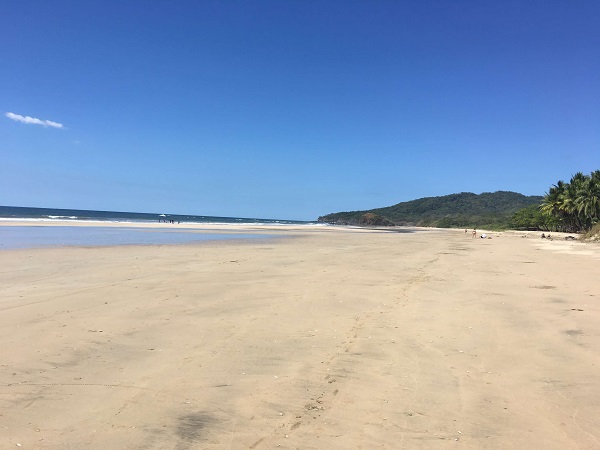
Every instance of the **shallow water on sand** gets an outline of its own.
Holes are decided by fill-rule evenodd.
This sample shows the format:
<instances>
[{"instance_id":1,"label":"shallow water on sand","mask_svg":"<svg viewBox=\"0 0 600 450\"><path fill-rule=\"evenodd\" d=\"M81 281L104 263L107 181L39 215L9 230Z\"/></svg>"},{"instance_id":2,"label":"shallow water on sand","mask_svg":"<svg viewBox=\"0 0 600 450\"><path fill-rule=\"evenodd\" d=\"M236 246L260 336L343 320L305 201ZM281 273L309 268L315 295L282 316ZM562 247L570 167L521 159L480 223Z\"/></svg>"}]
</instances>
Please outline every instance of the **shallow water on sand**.
<instances>
[{"instance_id":1,"label":"shallow water on sand","mask_svg":"<svg viewBox=\"0 0 600 450\"><path fill-rule=\"evenodd\" d=\"M260 239L274 236L263 234L226 233L199 233L188 230L162 230L138 228L86 227L57 226L53 227L39 226L1 226L0 231L0 250L13 249L72 246L103 246L126 245L146 245L179 244L207 241L234 239Z\"/></svg>"}]
</instances>

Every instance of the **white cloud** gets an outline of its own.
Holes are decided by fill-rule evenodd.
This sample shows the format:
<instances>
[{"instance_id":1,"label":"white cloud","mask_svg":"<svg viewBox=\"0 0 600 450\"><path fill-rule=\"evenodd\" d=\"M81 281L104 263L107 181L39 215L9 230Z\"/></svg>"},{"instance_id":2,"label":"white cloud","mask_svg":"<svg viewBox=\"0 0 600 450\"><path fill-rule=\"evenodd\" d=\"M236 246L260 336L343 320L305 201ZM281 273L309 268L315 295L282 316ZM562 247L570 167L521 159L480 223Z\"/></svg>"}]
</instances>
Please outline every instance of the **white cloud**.
<instances>
[{"instance_id":1,"label":"white cloud","mask_svg":"<svg viewBox=\"0 0 600 450\"><path fill-rule=\"evenodd\" d=\"M60 123L48 120L43 120L28 116L24 116L10 112L8 112L4 115L8 118L22 123L29 124L36 124L41 125L46 127L48 126L56 128L63 128L63 125Z\"/></svg>"}]
</instances>

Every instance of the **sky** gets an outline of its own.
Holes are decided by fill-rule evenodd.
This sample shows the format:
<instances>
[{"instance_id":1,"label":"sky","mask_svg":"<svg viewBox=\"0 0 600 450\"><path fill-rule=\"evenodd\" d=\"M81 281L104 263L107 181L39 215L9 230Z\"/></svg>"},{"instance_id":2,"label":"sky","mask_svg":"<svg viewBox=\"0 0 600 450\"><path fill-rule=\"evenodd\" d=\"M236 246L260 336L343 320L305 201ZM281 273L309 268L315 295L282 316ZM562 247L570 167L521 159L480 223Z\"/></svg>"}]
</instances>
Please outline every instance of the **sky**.
<instances>
[{"instance_id":1,"label":"sky","mask_svg":"<svg viewBox=\"0 0 600 450\"><path fill-rule=\"evenodd\" d=\"M543 195L557 180L568 180L575 172L589 173L600 168L600 1L542 0L410 0L201 0L195 1L31 0L2 2L0 9L0 205L306 220L333 212L377 208L419 198L466 192L514 191L527 195Z\"/></svg>"}]
</instances>

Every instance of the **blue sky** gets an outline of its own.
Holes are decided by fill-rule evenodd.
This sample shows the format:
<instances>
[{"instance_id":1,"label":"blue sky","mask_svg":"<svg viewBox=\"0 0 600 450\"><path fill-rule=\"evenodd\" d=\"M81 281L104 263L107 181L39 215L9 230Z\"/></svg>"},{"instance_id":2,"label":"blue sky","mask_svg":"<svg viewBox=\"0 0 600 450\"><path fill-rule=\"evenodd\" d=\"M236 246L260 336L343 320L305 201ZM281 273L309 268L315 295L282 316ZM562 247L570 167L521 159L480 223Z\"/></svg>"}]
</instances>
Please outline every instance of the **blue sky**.
<instances>
[{"instance_id":1,"label":"blue sky","mask_svg":"<svg viewBox=\"0 0 600 450\"><path fill-rule=\"evenodd\" d=\"M463 192L515 191L528 195L541 195L554 183L579 171L588 173L600 167L600 1L416 1L313 1L309 0L239 1L37 1L2 2L0 17L0 204L9 205L311 220L328 212L376 208L423 197Z\"/></svg>"}]
</instances>

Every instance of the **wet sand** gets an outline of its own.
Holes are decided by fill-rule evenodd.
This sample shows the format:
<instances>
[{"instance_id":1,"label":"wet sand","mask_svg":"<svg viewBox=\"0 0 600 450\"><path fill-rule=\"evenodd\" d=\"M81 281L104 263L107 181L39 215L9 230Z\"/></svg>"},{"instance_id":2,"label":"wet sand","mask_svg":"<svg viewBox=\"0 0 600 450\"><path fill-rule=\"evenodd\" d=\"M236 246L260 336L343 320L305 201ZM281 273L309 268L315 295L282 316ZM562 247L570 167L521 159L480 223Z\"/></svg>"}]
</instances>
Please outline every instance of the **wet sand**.
<instances>
[{"instance_id":1,"label":"wet sand","mask_svg":"<svg viewBox=\"0 0 600 450\"><path fill-rule=\"evenodd\" d=\"M551 242L521 233L490 233L491 239L473 239L463 231L431 230L408 234L337 228L252 226L246 231L282 234L284 239L153 246L0 250L0 448L171 449L355 449L391 448L585 449L600 448L600 246L556 240Z\"/></svg>"}]
</instances>

